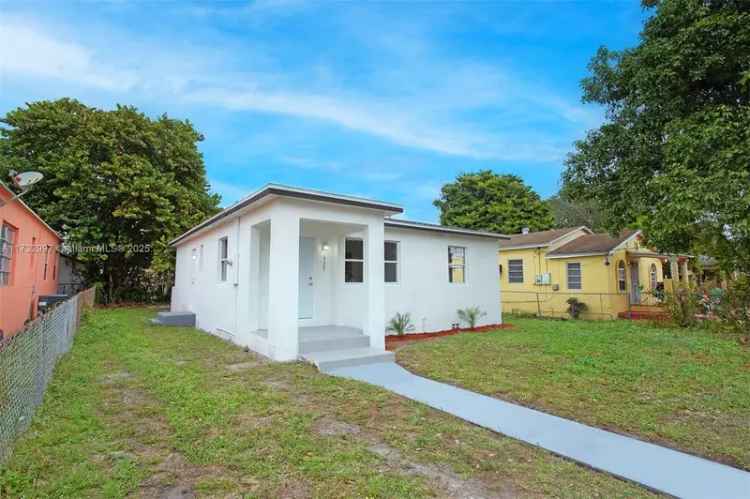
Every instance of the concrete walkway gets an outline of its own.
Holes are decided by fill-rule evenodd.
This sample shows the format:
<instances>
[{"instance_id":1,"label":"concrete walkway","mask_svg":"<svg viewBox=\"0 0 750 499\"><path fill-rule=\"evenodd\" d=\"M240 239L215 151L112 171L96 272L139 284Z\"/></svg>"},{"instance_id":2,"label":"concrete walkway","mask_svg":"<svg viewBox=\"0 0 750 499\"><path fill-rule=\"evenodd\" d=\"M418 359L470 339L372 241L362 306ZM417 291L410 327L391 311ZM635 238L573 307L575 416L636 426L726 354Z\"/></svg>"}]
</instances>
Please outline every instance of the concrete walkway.
<instances>
[{"instance_id":1,"label":"concrete walkway","mask_svg":"<svg viewBox=\"0 0 750 499\"><path fill-rule=\"evenodd\" d=\"M475 424L545 449L589 466L638 483L655 490L683 498L750 498L750 474L735 468L652 444L599 429L414 375L392 362L336 368L328 371L331 375L350 378L370 383L451 414Z\"/></svg>"}]
</instances>

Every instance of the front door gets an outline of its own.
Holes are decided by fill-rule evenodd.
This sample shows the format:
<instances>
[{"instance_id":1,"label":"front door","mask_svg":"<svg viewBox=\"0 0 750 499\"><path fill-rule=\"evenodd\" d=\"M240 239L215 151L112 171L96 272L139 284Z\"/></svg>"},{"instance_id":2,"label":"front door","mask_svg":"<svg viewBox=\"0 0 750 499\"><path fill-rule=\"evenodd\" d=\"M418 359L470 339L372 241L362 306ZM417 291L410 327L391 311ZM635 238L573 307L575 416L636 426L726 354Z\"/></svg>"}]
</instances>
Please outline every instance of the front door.
<instances>
[{"instance_id":1,"label":"front door","mask_svg":"<svg viewBox=\"0 0 750 499\"><path fill-rule=\"evenodd\" d=\"M631 304L640 304L641 298L641 294L639 278L639 266L637 261L630 264L631 288Z\"/></svg>"},{"instance_id":2,"label":"front door","mask_svg":"<svg viewBox=\"0 0 750 499\"><path fill-rule=\"evenodd\" d=\"M299 319L310 319L313 317L314 289L313 272L314 268L315 244L314 238L300 237L299 274Z\"/></svg>"}]
</instances>

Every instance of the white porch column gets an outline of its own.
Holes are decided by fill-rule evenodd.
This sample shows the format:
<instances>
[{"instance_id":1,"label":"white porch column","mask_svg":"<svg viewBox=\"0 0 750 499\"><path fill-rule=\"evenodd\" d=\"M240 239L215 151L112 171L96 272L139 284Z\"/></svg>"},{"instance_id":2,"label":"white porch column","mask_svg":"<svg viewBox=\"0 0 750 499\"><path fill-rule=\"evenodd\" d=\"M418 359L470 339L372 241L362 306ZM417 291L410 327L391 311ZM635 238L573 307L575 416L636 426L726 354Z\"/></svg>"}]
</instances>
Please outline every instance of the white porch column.
<instances>
[{"instance_id":1,"label":"white porch column","mask_svg":"<svg viewBox=\"0 0 750 499\"><path fill-rule=\"evenodd\" d=\"M268 335L272 348L272 357L276 360L296 360L298 355L298 309L300 216L294 210L282 205L276 207L272 215L270 227L270 249L268 299Z\"/></svg>"},{"instance_id":2,"label":"white porch column","mask_svg":"<svg viewBox=\"0 0 750 499\"><path fill-rule=\"evenodd\" d=\"M384 285L384 223L381 216L368 223L366 238L366 254L365 258L366 266L365 276L367 292L367 313L364 325L364 333L370 337L371 348L385 350L385 314Z\"/></svg>"},{"instance_id":3,"label":"white porch column","mask_svg":"<svg viewBox=\"0 0 750 499\"><path fill-rule=\"evenodd\" d=\"M670 270L672 281L672 293L676 293L679 286L679 272L677 260L677 256L669 256L670 266Z\"/></svg>"},{"instance_id":4,"label":"white porch column","mask_svg":"<svg viewBox=\"0 0 750 499\"><path fill-rule=\"evenodd\" d=\"M682 273L682 278L681 282L686 286L690 285L689 284L689 270L688 263L687 259L684 259L680 264L681 269Z\"/></svg>"}]
</instances>

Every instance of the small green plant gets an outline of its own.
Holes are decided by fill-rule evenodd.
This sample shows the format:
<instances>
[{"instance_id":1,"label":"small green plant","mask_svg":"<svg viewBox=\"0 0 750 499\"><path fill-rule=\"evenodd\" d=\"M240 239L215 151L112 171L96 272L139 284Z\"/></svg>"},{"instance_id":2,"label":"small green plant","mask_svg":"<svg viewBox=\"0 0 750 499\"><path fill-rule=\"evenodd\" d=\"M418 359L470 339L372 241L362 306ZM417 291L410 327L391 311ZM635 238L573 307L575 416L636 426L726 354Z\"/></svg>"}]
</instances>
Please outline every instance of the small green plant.
<instances>
[{"instance_id":1,"label":"small green plant","mask_svg":"<svg viewBox=\"0 0 750 499\"><path fill-rule=\"evenodd\" d=\"M457 314L460 321L466 323L470 329L474 329L479 318L486 316L486 312L482 311L479 307L467 307L469 308L461 309L457 310Z\"/></svg>"},{"instance_id":2,"label":"small green plant","mask_svg":"<svg viewBox=\"0 0 750 499\"><path fill-rule=\"evenodd\" d=\"M587 305L585 303L581 302L575 297L570 297L566 302L568 305L567 313L571 316L572 319L579 319L582 313L587 309Z\"/></svg>"},{"instance_id":3,"label":"small green plant","mask_svg":"<svg viewBox=\"0 0 750 499\"><path fill-rule=\"evenodd\" d=\"M395 333L400 336L405 334L406 332L414 330L414 326L411 321L411 317L409 313L396 313L394 317L390 319L387 327L387 331Z\"/></svg>"}]
</instances>

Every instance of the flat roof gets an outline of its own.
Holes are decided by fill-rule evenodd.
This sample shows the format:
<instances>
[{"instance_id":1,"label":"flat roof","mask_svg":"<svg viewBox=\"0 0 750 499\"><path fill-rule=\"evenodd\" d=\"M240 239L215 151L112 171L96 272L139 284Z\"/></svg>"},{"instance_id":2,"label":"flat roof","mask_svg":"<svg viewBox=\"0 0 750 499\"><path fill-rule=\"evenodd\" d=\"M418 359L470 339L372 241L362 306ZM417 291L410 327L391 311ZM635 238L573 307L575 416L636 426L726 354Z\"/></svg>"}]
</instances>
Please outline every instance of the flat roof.
<instances>
[{"instance_id":1,"label":"flat roof","mask_svg":"<svg viewBox=\"0 0 750 499\"><path fill-rule=\"evenodd\" d=\"M253 204L268 196L272 195L326 202L371 209L394 213L403 213L403 208L399 205L362 197L337 194L321 191L270 183L259 189L213 216L205 220L169 242L172 247L190 236L208 227L232 214Z\"/></svg>"},{"instance_id":2,"label":"flat roof","mask_svg":"<svg viewBox=\"0 0 750 499\"><path fill-rule=\"evenodd\" d=\"M511 239L510 236L492 232L475 230L458 227L441 225L435 224L398 219L389 218L385 220L385 227L403 228L456 234L473 236L486 237L503 240Z\"/></svg>"}]
</instances>

